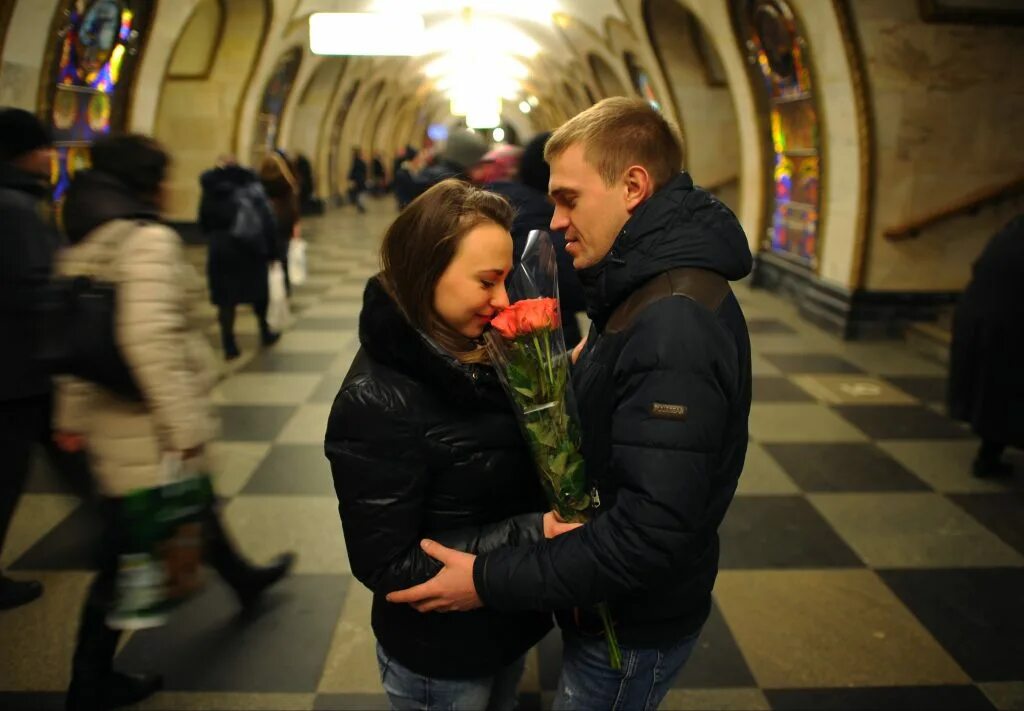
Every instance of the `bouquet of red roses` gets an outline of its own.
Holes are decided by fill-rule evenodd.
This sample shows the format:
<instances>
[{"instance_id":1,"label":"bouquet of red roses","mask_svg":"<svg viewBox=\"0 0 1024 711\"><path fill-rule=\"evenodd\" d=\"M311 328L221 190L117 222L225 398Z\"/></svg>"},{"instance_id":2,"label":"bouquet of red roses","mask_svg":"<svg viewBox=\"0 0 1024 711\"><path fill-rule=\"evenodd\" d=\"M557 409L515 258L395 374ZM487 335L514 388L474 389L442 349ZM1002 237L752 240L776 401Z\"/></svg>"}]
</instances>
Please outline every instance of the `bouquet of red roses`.
<instances>
[{"instance_id":1,"label":"bouquet of red roses","mask_svg":"<svg viewBox=\"0 0 1024 711\"><path fill-rule=\"evenodd\" d=\"M555 254L547 232L531 231L521 260L506 282L513 303L494 318L485 337L486 347L498 374L512 402L536 463L544 490L554 511L566 522L585 522L599 502L596 490L589 487L581 450L581 440L569 373L569 357L561 327ZM612 668L621 669L621 654L607 606L602 604L598 608L604 627Z\"/></svg>"}]
</instances>

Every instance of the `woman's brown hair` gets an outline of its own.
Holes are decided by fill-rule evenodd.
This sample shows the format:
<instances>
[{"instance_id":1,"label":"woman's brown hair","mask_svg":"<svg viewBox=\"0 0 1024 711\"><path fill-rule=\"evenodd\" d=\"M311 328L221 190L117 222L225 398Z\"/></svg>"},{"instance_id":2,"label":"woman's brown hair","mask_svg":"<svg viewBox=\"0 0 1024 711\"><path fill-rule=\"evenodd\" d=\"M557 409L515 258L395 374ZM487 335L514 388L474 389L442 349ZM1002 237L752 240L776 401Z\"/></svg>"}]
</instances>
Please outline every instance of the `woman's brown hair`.
<instances>
[{"instance_id":1,"label":"woman's brown hair","mask_svg":"<svg viewBox=\"0 0 1024 711\"><path fill-rule=\"evenodd\" d=\"M381 282L412 325L464 362L480 362L486 360L484 348L460 334L442 321L434 309L434 294L438 281L454 258L462 238L475 227L490 222L510 231L514 215L513 209L503 197L480 189L460 180L447 179L431 187L404 209L387 230L381 249Z\"/></svg>"}]
</instances>

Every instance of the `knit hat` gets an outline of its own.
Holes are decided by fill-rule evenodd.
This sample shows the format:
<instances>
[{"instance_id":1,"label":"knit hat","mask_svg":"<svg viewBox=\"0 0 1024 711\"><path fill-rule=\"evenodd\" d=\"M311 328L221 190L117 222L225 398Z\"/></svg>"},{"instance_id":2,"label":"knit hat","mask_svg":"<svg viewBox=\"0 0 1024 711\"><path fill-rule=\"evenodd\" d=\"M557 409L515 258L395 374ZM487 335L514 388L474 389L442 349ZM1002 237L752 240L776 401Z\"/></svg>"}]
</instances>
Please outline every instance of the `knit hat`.
<instances>
[{"instance_id":1,"label":"knit hat","mask_svg":"<svg viewBox=\"0 0 1024 711\"><path fill-rule=\"evenodd\" d=\"M537 135L527 144L520 159L519 172L519 178L522 183L543 193L547 194L550 174L550 168L544 159L544 147L551 135L549 131Z\"/></svg>"},{"instance_id":2,"label":"knit hat","mask_svg":"<svg viewBox=\"0 0 1024 711\"><path fill-rule=\"evenodd\" d=\"M462 129L450 131L444 150L441 155L442 159L454 164L463 169L467 169L479 163L487 152L488 146L480 136L471 130Z\"/></svg>"},{"instance_id":3,"label":"knit hat","mask_svg":"<svg viewBox=\"0 0 1024 711\"><path fill-rule=\"evenodd\" d=\"M34 114L19 108L3 107L0 111L0 161L8 162L39 148L52 145L52 137L49 130Z\"/></svg>"}]
</instances>

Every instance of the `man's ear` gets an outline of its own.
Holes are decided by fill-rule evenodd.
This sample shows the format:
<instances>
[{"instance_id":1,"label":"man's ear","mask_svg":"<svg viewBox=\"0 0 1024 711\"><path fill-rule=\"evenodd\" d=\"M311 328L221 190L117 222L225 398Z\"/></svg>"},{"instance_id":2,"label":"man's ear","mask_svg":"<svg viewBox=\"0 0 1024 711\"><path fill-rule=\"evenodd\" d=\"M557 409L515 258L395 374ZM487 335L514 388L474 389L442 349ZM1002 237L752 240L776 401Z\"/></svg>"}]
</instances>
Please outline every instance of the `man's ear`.
<instances>
[{"instance_id":1,"label":"man's ear","mask_svg":"<svg viewBox=\"0 0 1024 711\"><path fill-rule=\"evenodd\" d=\"M627 210L631 213L654 193L653 181L645 168L639 165L633 165L628 168L624 178L625 204Z\"/></svg>"}]
</instances>

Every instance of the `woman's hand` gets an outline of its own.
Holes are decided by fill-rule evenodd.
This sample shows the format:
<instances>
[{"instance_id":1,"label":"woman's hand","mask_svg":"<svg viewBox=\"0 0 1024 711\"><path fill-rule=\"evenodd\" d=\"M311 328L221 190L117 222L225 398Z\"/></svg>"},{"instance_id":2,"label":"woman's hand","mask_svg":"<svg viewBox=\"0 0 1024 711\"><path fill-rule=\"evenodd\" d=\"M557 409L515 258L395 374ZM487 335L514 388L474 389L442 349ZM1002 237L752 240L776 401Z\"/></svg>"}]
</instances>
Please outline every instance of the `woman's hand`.
<instances>
[{"instance_id":1,"label":"woman's hand","mask_svg":"<svg viewBox=\"0 0 1024 711\"><path fill-rule=\"evenodd\" d=\"M85 440L84 436L78 433L70 432L55 432L53 435L53 440L57 447L63 451L69 453L77 453L83 450L85 446Z\"/></svg>"},{"instance_id":2,"label":"woman's hand","mask_svg":"<svg viewBox=\"0 0 1024 711\"><path fill-rule=\"evenodd\" d=\"M573 530L583 525L580 523L568 523L562 520L555 511L549 511L543 515L543 521L544 535L546 539L550 539Z\"/></svg>"}]
</instances>

